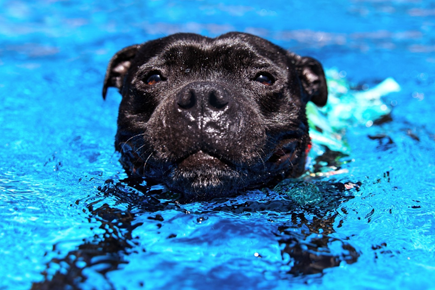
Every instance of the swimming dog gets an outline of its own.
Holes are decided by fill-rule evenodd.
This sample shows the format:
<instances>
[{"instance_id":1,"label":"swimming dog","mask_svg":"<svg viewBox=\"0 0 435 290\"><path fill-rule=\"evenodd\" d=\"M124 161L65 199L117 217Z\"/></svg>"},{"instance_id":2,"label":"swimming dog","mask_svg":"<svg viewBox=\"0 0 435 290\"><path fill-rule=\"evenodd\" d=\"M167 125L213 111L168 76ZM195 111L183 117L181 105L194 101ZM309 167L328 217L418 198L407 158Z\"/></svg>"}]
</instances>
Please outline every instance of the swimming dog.
<instances>
[{"instance_id":1,"label":"swimming dog","mask_svg":"<svg viewBox=\"0 0 435 290\"><path fill-rule=\"evenodd\" d=\"M310 146L310 140L305 109L307 102L311 101L318 106L325 106L327 99L327 84L322 66L317 60L290 52L262 38L245 33L231 32L215 38L211 38L189 33L180 33L124 48L115 54L108 65L103 88L104 99L109 87L117 87L122 96L118 118L118 128L115 140L115 149L121 153L120 161L130 178L162 183L173 191L181 193L183 200L204 200L216 197L234 195L248 189L258 188L291 177L298 177L304 172L307 152Z\"/></svg>"}]
</instances>

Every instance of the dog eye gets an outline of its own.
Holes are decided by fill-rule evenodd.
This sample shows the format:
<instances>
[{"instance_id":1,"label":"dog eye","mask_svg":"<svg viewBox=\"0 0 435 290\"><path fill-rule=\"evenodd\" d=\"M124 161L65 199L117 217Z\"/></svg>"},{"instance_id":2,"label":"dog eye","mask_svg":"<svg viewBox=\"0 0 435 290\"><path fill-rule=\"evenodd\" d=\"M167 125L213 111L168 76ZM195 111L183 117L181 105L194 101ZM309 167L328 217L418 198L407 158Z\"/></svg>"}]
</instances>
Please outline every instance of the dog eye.
<instances>
[{"instance_id":1,"label":"dog eye","mask_svg":"<svg viewBox=\"0 0 435 290\"><path fill-rule=\"evenodd\" d=\"M153 85L161 81L163 81L163 79L161 75L156 73L157 74L153 74L149 76L146 80L146 84L149 85Z\"/></svg>"},{"instance_id":2,"label":"dog eye","mask_svg":"<svg viewBox=\"0 0 435 290\"><path fill-rule=\"evenodd\" d=\"M269 86L273 84L274 83L274 79L271 76L264 73L261 73L256 76L255 81L262 83L264 85Z\"/></svg>"}]
</instances>

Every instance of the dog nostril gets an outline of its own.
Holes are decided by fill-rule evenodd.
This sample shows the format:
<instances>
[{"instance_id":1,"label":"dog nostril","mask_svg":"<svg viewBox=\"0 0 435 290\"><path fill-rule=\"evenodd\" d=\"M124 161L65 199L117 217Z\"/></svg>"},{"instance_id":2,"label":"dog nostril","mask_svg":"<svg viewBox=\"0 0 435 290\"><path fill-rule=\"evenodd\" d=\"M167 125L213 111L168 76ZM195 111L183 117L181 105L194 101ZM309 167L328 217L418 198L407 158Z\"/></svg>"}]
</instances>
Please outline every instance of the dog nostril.
<instances>
[{"instance_id":1,"label":"dog nostril","mask_svg":"<svg viewBox=\"0 0 435 290\"><path fill-rule=\"evenodd\" d=\"M227 106L227 105L229 102L227 96L221 92L212 91L209 95L209 104L213 107L218 109L222 109Z\"/></svg>"},{"instance_id":2,"label":"dog nostril","mask_svg":"<svg viewBox=\"0 0 435 290\"><path fill-rule=\"evenodd\" d=\"M196 97L194 91L190 90L184 94L180 95L178 98L177 104L183 109L189 109L195 106L196 102Z\"/></svg>"}]
</instances>

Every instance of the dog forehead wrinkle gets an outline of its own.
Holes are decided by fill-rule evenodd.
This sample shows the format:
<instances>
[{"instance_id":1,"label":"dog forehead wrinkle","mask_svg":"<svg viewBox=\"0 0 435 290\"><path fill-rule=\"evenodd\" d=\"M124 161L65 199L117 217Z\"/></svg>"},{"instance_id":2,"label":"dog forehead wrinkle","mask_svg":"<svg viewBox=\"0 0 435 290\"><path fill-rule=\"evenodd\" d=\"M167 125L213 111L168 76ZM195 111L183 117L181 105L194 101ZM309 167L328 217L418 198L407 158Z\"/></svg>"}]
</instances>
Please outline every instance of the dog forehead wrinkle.
<instances>
[{"instance_id":1,"label":"dog forehead wrinkle","mask_svg":"<svg viewBox=\"0 0 435 290\"><path fill-rule=\"evenodd\" d=\"M142 45L142 53L147 57L139 57L138 64L153 63L157 66L162 66L164 61L169 62L174 61L182 65L188 65L189 62L195 65L204 67L207 63L211 70L215 69L223 59L221 57L226 57L228 63L235 67L238 62L241 66L245 61L247 65L262 67L264 63L278 67L287 62L282 60L286 58L286 51L264 39L247 34L240 33L228 33L214 39L193 34L188 34L182 33L163 38L152 42L152 45ZM216 65L210 66L216 62L212 60L213 55L221 58ZM281 67L286 70L288 65ZM152 54L149 49L155 50ZM185 60L190 56L190 61ZM190 49L192 53L186 53ZM255 65L254 60L259 64ZM232 54L230 58L228 54Z\"/></svg>"},{"instance_id":2,"label":"dog forehead wrinkle","mask_svg":"<svg viewBox=\"0 0 435 290\"><path fill-rule=\"evenodd\" d=\"M276 65L280 65L283 69L287 69L287 66L285 65L289 59L293 59L294 53L291 53L286 50L263 38L253 35L246 33L233 32L229 32L218 37L214 40L229 40L234 43L241 44L248 46L253 51L260 55L266 59L272 61Z\"/></svg>"},{"instance_id":3,"label":"dog forehead wrinkle","mask_svg":"<svg viewBox=\"0 0 435 290\"><path fill-rule=\"evenodd\" d=\"M251 63L254 59L258 59L258 55L255 54L253 48L248 44L242 42L241 41L237 47L231 44L229 46L228 41L220 41L216 43L204 42L203 41L199 42L192 41L192 42L179 41L170 45L162 52L162 56L167 62L167 64L176 64L189 66L198 65L198 64L202 67L212 64L216 68L217 64L223 62L221 61L231 59L231 63L237 62L244 63L248 62Z\"/></svg>"}]
</instances>

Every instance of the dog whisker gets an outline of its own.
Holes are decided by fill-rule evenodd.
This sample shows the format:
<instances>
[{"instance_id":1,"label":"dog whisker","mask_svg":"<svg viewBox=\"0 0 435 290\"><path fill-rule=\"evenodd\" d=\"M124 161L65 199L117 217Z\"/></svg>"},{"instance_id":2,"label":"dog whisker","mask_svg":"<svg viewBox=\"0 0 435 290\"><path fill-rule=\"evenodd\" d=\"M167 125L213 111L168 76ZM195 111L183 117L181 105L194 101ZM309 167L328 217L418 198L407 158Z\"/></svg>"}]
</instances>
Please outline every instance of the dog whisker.
<instances>
[{"instance_id":1,"label":"dog whisker","mask_svg":"<svg viewBox=\"0 0 435 290\"><path fill-rule=\"evenodd\" d=\"M129 142L135 138L144 136L146 134L144 133L141 133L137 134L129 138L124 142L122 142L121 148L122 150L126 149L123 147L129 143L127 142Z\"/></svg>"},{"instance_id":2,"label":"dog whisker","mask_svg":"<svg viewBox=\"0 0 435 290\"><path fill-rule=\"evenodd\" d=\"M142 145L138 148L133 151L139 155L140 156L141 155L144 153L141 154L139 151L147 145L144 144Z\"/></svg>"},{"instance_id":3,"label":"dog whisker","mask_svg":"<svg viewBox=\"0 0 435 290\"><path fill-rule=\"evenodd\" d=\"M148 161L151 157L153 155L153 151L152 154L151 152L145 161L143 167L144 172L145 172L146 166Z\"/></svg>"},{"instance_id":4,"label":"dog whisker","mask_svg":"<svg viewBox=\"0 0 435 290\"><path fill-rule=\"evenodd\" d=\"M264 170L268 169L267 168L265 163L263 159L264 158L262 158L260 153L256 152L256 153L260 159L263 165Z\"/></svg>"}]
</instances>

